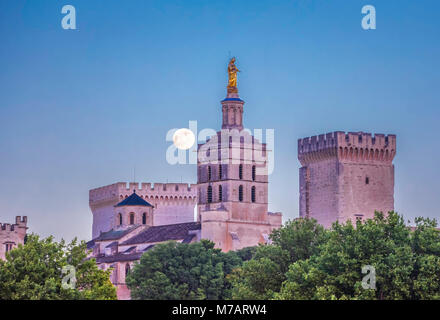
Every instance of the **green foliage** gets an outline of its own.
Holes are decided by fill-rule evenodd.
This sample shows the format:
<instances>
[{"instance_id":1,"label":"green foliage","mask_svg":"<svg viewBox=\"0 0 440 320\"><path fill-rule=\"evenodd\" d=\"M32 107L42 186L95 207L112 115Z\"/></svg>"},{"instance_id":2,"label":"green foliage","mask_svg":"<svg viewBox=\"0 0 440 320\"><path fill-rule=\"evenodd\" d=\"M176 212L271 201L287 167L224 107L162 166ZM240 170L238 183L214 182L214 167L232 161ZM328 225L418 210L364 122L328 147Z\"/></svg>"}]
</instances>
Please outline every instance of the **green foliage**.
<instances>
[{"instance_id":1,"label":"green foliage","mask_svg":"<svg viewBox=\"0 0 440 320\"><path fill-rule=\"evenodd\" d=\"M440 233L435 220L416 218L416 227L410 228L405 225L403 218L396 213L392 212L385 216L381 213L376 212L375 217L364 222L358 221L355 227L349 221L345 224L334 223L330 230L325 230L313 220L299 219L289 222L271 235L273 245L262 245L258 247L253 259L246 262L229 276L233 285L232 292L234 299L387 299L440 299ZM362 280L367 274L362 274L362 267L366 265L375 267L376 279L376 289L363 289Z\"/></svg>"},{"instance_id":2,"label":"green foliage","mask_svg":"<svg viewBox=\"0 0 440 320\"><path fill-rule=\"evenodd\" d=\"M226 277L233 269L241 264L243 259L247 258L251 255L252 249L247 249L243 251L223 253L220 249L214 249L214 243L203 239L200 243L185 244L174 242L168 242L156 245L153 249L146 252L127 277L126 281L131 293L132 299L158 299L162 300L171 299L185 300L190 299L226 299L230 297L230 284Z\"/></svg>"},{"instance_id":3,"label":"green foliage","mask_svg":"<svg viewBox=\"0 0 440 320\"><path fill-rule=\"evenodd\" d=\"M323 227L317 224L316 220L304 219L295 219L297 220L287 222L283 227L274 231L271 235L272 245L260 245L257 249L253 259L244 263L242 267L234 271L229 278L233 285L232 293L234 299L272 299L280 291L282 283L286 280L286 274L291 264L299 260L308 258L312 255L318 252L318 248L326 240L327 234Z\"/></svg>"},{"instance_id":4,"label":"green foliage","mask_svg":"<svg viewBox=\"0 0 440 320\"><path fill-rule=\"evenodd\" d=\"M289 270L286 274L287 279L283 284L280 292L275 298L284 299L438 299L440 292L440 265L439 261L440 253L439 247L440 237L435 221L421 218L416 220L416 227L413 232L405 224L402 217L391 211L386 217L381 213L376 213L374 219L369 219L363 223L359 222L354 226L349 222L342 225L336 222L330 231L328 240L320 246L318 252L308 259L298 261L289 266ZM361 273L362 267L368 265L375 267L376 277L376 289L363 289L361 282L365 275Z\"/></svg>"},{"instance_id":5,"label":"green foliage","mask_svg":"<svg viewBox=\"0 0 440 320\"><path fill-rule=\"evenodd\" d=\"M67 245L63 240L58 243L53 241L52 237L40 240L37 235L31 234L26 237L26 243L7 253L5 261L0 260L0 299L14 300L19 299L31 300L38 299L56 300L67 299L116 299L116 291L109 279L109 272L98 269L94 259L87 260L86 243L82 242L78 244L76 239ZM62 280L65 275L61 270L68 265L73 266L76 271L76 284L75 289L62 289Z\"/></svg>"}]
</instances>

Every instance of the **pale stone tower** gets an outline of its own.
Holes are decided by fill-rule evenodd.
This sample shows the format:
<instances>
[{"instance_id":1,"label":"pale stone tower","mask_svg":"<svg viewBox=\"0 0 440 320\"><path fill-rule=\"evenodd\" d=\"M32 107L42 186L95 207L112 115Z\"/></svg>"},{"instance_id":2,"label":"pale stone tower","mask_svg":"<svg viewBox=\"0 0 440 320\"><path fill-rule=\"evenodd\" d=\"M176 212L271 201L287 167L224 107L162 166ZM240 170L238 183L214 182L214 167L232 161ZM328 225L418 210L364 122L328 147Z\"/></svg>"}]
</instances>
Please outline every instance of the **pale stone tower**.
<instances>
[{"instance_id":1,"label":"pale stone tower","mask_svg":"<svg viewBox=\"0 0 440 320\"><path fill-rule=\"evenodd\" d=\"M394 166L392 162L396 152L396 135L375 134L373 138L370 133L357 132L357 133L334 132L298 140L298 158L302 166L299 173L300 193L300 217L312 217L328 229L334 221L345 222L350 219L354 224L357 219L365 219L373 217L376 210L385 213L394 209Z\"/></svg>"},{"instance_id":2,"label":"pale stone tower","mask_svg":"<svg viewBox=\"0 0 440 320\"><path fill-rule=\"evenodd\" d=\"M15 224L10 224L6 223L2 224L0 222L0 259L5 259L6 252L8 252L15 248L20 244L24 244L24 240L26 235L26 230L28 229L27 224L27 216L16 216Z\"/></svg>"},{"instance_id":3,"label":"pale stone tower","mask_svg":"<svg viewBox=\"0 0 440 320\"><path fill-rule=\"evenodd\" d=\"M238 91L235 86L228 86L227 97L221 102L223 115L222 130L212 137L204 144L200 144L198 150L198 219L202 224L201 237L212 240L216 246L224 251L235 250L267 241L272 230L281 226L281 213L268 213L268 191L267 154L266 145L253 137L247 130L243 130L243 109L244 101L239 98Z\"/></svg>"}]
</instances>

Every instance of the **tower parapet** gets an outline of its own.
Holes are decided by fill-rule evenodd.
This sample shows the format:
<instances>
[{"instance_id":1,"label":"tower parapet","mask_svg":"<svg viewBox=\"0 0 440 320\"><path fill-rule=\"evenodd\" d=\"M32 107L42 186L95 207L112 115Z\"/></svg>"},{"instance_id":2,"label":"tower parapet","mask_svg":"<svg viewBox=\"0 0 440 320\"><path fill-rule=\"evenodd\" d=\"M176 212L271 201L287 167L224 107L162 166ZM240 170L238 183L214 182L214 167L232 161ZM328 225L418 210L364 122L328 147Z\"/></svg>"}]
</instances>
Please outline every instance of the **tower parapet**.
<instances>
[{"instance_id":1,"label":"tower parapet","mask_svg":"<svg viewBox=\"0 0 440 320\"><path fill-rule=\"evenodd\" d=\"M136 189L136 194L154 206L154 225L190 222L194 221L194 209L197 202L197 185L184 183L136 183L132 182L128 184L123 182L119 182L113 184L90 190L89 193L89 205L93 215L93 238L99 236L100 232L105 232L111 230L111 223L114 219L114 206L121 201L130 196Z\"/></svg>"},{"instance_id":2,"label":"tower parapet","mask_svg":"<svg viewBox=\"0 0 440 320\"><path fill-rule=\"evenodd\" d=\"M338 131L305 138L298 140L298 158L302 166L299 173L300 195L300 216L313 218L326 227L330 227L335 220L344 223L349 219L354 223L360 219L372 218L375 211L381 211L385 214L394 209L394 168L393 161L396 151L396 136L391 134L387 135L358 132L343 132Z\"/></svg>"},{"instance_id":3,"label":"tower parapet","mask_svg":"<svg viewBox=\"0 0 440 320\"><path fill-rule=\"evenodd\" d=\"M14 224L4 223L0 223L0 259L5 259L5 253L8 252L20 244L23 244L26 233L27 227L27 216L16 216L15 222Z\"/></svg>"},{"instance_id":4,"label":"tower parapet","mask_svg":"<svg viewBox=\"0 0 440 320\"><path fill-rule=\"evenodd\" d=\"M396 150L396 136L392 134L387 135L381 134L375 134L360 132L344 132L338 131L305 138L298 140L298 158L303 166L307 164L335 157L339 160L345 162L357 162L376 163L380 162L390 164L395 156Z\"/></svg>"}]
</instances>

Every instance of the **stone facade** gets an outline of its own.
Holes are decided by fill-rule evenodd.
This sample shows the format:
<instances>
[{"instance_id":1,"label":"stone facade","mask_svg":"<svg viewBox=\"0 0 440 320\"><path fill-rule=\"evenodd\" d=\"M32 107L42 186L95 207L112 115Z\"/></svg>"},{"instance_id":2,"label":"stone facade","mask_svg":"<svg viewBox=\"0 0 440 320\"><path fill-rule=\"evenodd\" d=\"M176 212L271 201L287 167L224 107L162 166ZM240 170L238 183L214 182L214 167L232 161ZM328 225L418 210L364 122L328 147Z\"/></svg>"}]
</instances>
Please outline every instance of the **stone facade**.
<instances>
[{"instance_id":1,"label":"stone facade","mask_svg":"<svg viewBox=\"0 0 440 320\"><path fill-rule=\"evenodd\" d=\"M189 185L185 183L156 183L153 185L150 183L143 183L140 185L137 183L130 183L128 187L126 183L121 182L90 190L89 193L89 205L93 215L92 238L98 237L101 232L105 232L111 230L115 223L114 206L121 201L129 196L135 190L138 195L150 203L154 206L154 217L152 225L162 225L176 223L181 223L194 221L194 209L197 202L197 189L195 185Z\"/></svg>"},{"instance_id":2,"label":"stone facade","mask_svg":"<svg viewBox=\"0 0 440 320\"><path fill-rule=\"evenodd\" d=\"M25 216L22 217L17 215L15 224L10 224L6 223L2 224L0 222L0 259L5 259L5 254L20 244L24 244L24 239L26 235L27 225L27 217Z\"/></svg>"},{"instance_id":3,"label":"stone facade","mask_svg":"<svg viewBox=\"0 0 440 320\"><path fill-rule=\"evenodd\" d=\"M334 221L345 222L350 219L354 224L357 219L367 219L373 217L376 210L386 213L394 209L394 166L392 162L396 152L396 135L374 134L359 132L334 132L298 140L298 158L302 166L299 173L300 195L300 217L309 217L314 218L321 224L328 228Z\"/></svg>"},{"instance_id":4,"label":"stone facade","mask_svg":"<svg viewBox=\"0 0 440 320\"><path fill-rule=\"evenodd\" d=\"M200 223L194 222L156 226L149 226L140 224L125 226L103 233L95 239L87 243L89 249L93 250L90 257L94 257L97 261L98 267L103 270L112 269L110 279L117 289L117 296L119 300L126 300L130 299L130 291L126 284L126 277L128 273L133 267L134 263L138 261L145 252L153 248L156 244L170 240L183 243L190 243L200 241Z\"/></svg>"},{"instance_id":5,"label":"stone facade","mask_svg":"<svg viewBox=\"0 0 440 320\"><path fill-rule=\"evenodd\" d=\"M214 242L217 248L221 248L223 251L236 250L261 243L266 243L272 230L281 226L282 220L281 213L268 213L268 190L267 153L271 151L266 149L266 145L253 137L247 130L243 130L243 109L244 101L240 99L237 92L229 93L222 103L223 118L221 130L204 144L200 144L198 148L198 166L197 170L198 192L198 220L202 225L201 236Z\"/></svg>"}]
</instances>

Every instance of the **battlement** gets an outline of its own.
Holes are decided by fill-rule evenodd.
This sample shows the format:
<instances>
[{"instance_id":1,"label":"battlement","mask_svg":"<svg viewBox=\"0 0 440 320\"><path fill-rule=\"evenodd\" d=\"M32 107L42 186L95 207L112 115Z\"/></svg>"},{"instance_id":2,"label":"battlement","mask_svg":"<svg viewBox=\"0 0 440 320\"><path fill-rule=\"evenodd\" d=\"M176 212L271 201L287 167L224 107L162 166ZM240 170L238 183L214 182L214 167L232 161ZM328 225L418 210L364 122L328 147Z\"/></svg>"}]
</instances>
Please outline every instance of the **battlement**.
<instances>
[{"instance_id":1,"label":"battlement","mask_svg":"<svg viewBox=\"0 0 440 320\"><path fill-rule=\"evenodd\" d=\"M93 189L89 191L89 203L91 204L103 201L118 201L129 196L135 190L138 195L142 197L146 197L150 198L155 197L164 197L182 199L189 199L194 200L197 196L197 185L193 184L181 183L132 183L119 182L113 184Z\"/></svg>"},{"instance_id":2,"label":"battlement","mask_svg":"<svg viewBox=\"0 0 440 320\"><path fill-rule=\"evenodd\" d=\"M360 162L369 161L391 163L396 153L396 136L392 134L387 135L381 134L375 134L360 132L344 132L338 131L305 138L298 140L298 158L302 165L304 165L309 162L314 162L336 157L340 160Z\"/></svg>"},{"instance_id":3,"label":"battlement","mask_svg":"<svg viewBox=\"0 0 440 320\"><path fill-rule=\"evenodd\" d=\"M27 216L22 216L24 217L18 216L16 216L16 222L15 224L5 223L0 223L0 233L3 232L7 232L16 231L20 228L27 228Z\"/></svg>"}]
</instances>

